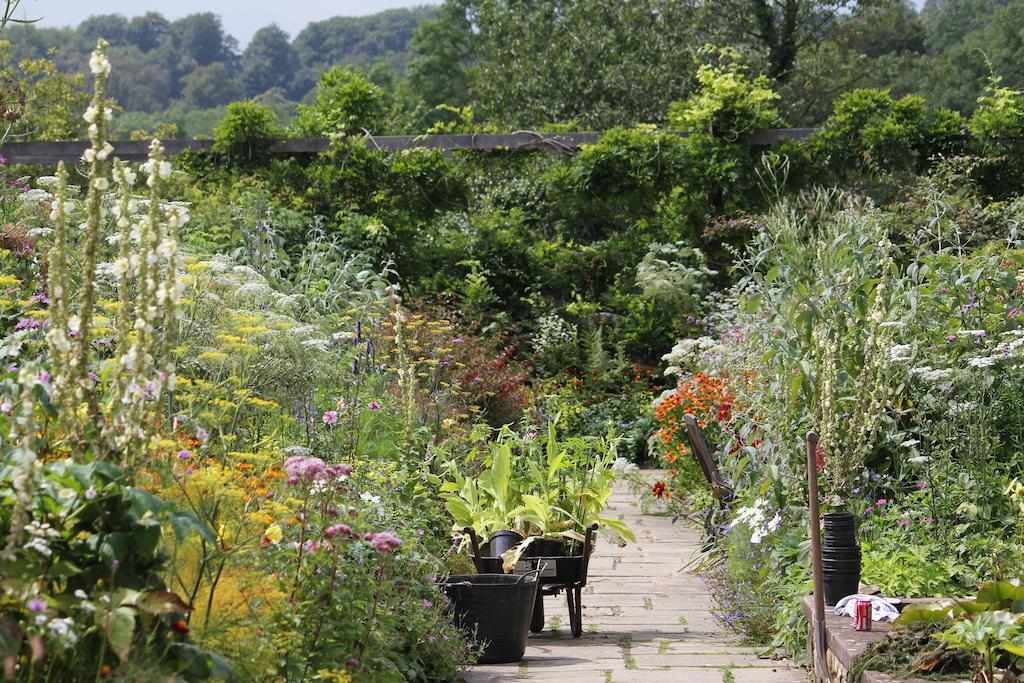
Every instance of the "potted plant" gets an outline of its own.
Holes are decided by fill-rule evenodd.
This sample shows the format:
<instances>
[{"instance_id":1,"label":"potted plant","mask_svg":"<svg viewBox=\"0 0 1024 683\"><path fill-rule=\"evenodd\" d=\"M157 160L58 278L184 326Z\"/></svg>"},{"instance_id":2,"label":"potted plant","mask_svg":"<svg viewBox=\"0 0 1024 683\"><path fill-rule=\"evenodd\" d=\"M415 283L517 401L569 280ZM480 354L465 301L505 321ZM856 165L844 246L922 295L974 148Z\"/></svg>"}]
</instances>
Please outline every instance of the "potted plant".
<instances>
[{"instance_id":1,"label":"potted plant","mask_svg":"<svg viewBox=\"0 0 1024 683\"><path fill-rule=\"evenodd\" d=\"M521 496L519 482L513 475L512 452L509 443L495 442L490 447L489 466L476 478L457 476L440 486L446 508L455 520L457 529L471 526L480 537L487 540L491 554L497 556L517 546L525 538L520 528Z\"/></svg>"},{"instance_id":2,"label":"potted plant","mask_svg":"<svg viewBox=\"0 0 1024 683\"><path fill-rule=\"evenodd\" d=\"M503 558L504 572L509 573L522 557L551 557L579 553L586 528L596 522L607 536L618 542L636 539L628 527L620 520L602 516L614 482L615 438L581 437L558 441L556 423L551 422L544 440L522 438L508 429L502 429L497 440L489 445L489 466L476 479L456 476L441 487L448 511L453 517L456 531L470 526L481 539L488 539L486 555Z\"/></svg>"}]
</instances>

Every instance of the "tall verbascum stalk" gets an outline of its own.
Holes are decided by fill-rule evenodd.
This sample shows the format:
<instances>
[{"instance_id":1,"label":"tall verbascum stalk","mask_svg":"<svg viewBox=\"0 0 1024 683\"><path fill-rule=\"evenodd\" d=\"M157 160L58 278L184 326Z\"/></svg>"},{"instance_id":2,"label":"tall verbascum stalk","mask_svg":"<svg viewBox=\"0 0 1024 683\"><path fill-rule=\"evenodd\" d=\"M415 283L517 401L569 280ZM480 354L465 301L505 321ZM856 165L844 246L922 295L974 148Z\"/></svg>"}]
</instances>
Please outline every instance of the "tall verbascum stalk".
<instances>
[{"instance_id":1,"label":"tall verbascum stalk","mask_svg":"<svg viewBox=\"0 0 1024 683\"><path fill-rule=\"evenodd\" d=\"M818 446L821 453L829 455L838 452L839 436L837 432L839 415L836 410L836 394L838 379L838 341L828 334L828 328L824 325L818 325L814 333L815 348L817 353L817 369L819 388L819 439Z\"/></svg>"},{"instance_id":2,"label":"tall verbascum stalk","mask_svg":"<svg viewBox=\"0 0 1024 683\"><path fill-rule=\"evenodd\" d=\"M397 371L401 393L404 423L403 440L402 447L407 448L412 444L415 425L415 411L416 371L409 359L404 338L403 327L405 320L405 316L400 307L396 306L394 312L395 340L397 359Z\"/></svg>"},{"instance_id":3,"label":"tall verbascum stalk","mask_svg":"<svg viewBox=\"0 0 1024 683\"><path fill-rule=\"evenodd\" d=\"M118 311L116 328L119 339L128 339L132 323L131 312L132 292L129 280L129 272L131 268L131 248L133 201L131 193L137 175L119 159L114 162L114 177L119 187L119 200L115 208L115 214L118 230L118 257L114 265L114 271L117 278L118 294Z\"/></svg>"},{"instance_id":4,"label":"tall verbascum stalk","mask_svg":"<svg viewBox=\"0 0 1024 683\"><path fill-rule=\"evenodd\" d=\"M852 321L844 317L836 329L830 330L823 324L818 326L814 334L817 349L818 379L818 419L819 447L825 458L825 471L829 487L828 505L840 508L848 496L855 470L869 453L879 432L892 393L885 380L891 360L887 352L885 319L889 306L889 278L893 263L888 253L891 247L887 240L878 245L887 253L881 263L881 276L873 294L872 306L864 323L867 333L861 348L847 349L843 342L844 332L857 329ZM853 396L840 396L839 373L844 350L851 354L852 363L846 363L848 380L854 387ZM845 398L843 413L838 407L841 398ZM850 365L860 367L855 373ZM854 347L860 347L854 339Z\"/></svg>"},{"instance_id":5,"label":"tall verbascum stalk","mask_svg":"<svg viewBox=\"0 0 1024 683\"><path fill-rule=\"evenodd\" d=\"M49 256L49 286L51 297L49 341L55 399L73 453L80 458L88 451L96 458L119 457L130 480L133 466L158 437L160 397L174 385L173 342L177 326L181 287L177 280L177 231L189 219L186 210L175 206L166 211L160 204L161 184L172 172L163 147L157 139L150 146L149 161L142 166L148 175L148 205L145 215L137 215L139 201L131 196L137 174L120 160L110 158L113 148L106 139L106 122L112 118L104 93L110 65L104 54L105 42L100 40L89 64L96 77L94 98L84 117L89 124L90 147L82 157L89 166L89 189L85 199L82 243L81 284L73 300L69 287L67 223L74 204L67 200L65 168L60 167L51 215L55 237ZM96 272L106 216L111 173L119 188L112 209L118 236L118 252L112 269L117 278L118 313L111 343L115 357L104 362L92 357L92 325L97 294ZM102 375L108 379L100 386L94 380Z\"/></svg>"},{"instance_id":6,"label":"tall verbascum stalk","mask_svg":"<svg viewBox=\"0 0 1024 683\"><path fill-rule=\"evenodd\" d=\"M124 274L119 283L121 301L126 310L119 312L119 328L131 330L120 342L115 371L117 388L111 408L113 436L127 465L138 459L155 433L152 427L157 423L160 401L164 391L174 387L174 364L171 355L174 334L177 325L180 287L177 281L177 230L188 218L183 209L174 206L168 213L166 228L160 203L161 183L172 172L163 147L157 139L150 144L149 160L142 168L148 175L149 200L147 214L129 228L122 225L122 231L129 230L127 242L138 244L137 254L122 246L121 257L127 259L114 270ZM118 211L129 208L130 202L124 198L132 178L123 171L122 193ZM129 278L133 278L135 287L133 318L129 314Z\"/></svg>"},{"instance_id":7,"label":"tall verbascum stalk","mask_svg":"<svg viewBox=\"0 0 1024 683\"><path fill-rule=\"evenodd\" d=\"M69 287L67 261L67 215L70 208L66 193L67 173L64 163L60 161L57 171L57 185L55 189L55 197L51 205L50 219L54 226L54 243L48 254L48 290L51 301L49 309L49 329L47 335L52 371L53 399L62 423L70 425L75 418L73 411L73 403L67 389L69 378L67 372L72 348L71 339L68 335Z\"/></svg>"},{"instance_id":8,"label":"tall verbascum stalk","mask_svg":"<svg viewBox=\"0 0 1024 683\"><path fill-rule=\"evenodd\" d=\"M3 554L4 561L13 562L17 560L17 552L21 547L25 527L32 517L32 503L34 496L34 486L36 470L41 466L34 444L37 429L35 420L36 404L34 392L41 379L39 367L25 366L19 372L18 380L21 391L19 411L11 422L11 428L8 436L9 442L17 445L14 453L17 460L17 470L13 480L15 500L11 513L9 532Z\"/></svg>"},{"instance_id":9,"label":"tall verbascum stalk","mask_svg":"<svg viewBox=\"0 0 1024 683\"><path fill-rule=\"evenodd\" d=\"M92 146L83 153L83 160L89 164L89 186L85 201L86 217L83 241L82 281L77 314L71 317L68 324L70 333L76 336L76 342L69 362L68 383L74 394L76 404L88 403L89 417L95 419L98 409L88 372L90 356L91 328L95 304L97 254L102 234L102 223L105 213L102 196L109 187L108 172L108 158L114 149L106 139L106 124L111 118L111 110L106 98L106 81L110 71L110 63L105 54L107 43L100 39L90 59L90 69L96 78L93 100L83 116L89 124L88 134Z\"/></svg>"}]
</instances>

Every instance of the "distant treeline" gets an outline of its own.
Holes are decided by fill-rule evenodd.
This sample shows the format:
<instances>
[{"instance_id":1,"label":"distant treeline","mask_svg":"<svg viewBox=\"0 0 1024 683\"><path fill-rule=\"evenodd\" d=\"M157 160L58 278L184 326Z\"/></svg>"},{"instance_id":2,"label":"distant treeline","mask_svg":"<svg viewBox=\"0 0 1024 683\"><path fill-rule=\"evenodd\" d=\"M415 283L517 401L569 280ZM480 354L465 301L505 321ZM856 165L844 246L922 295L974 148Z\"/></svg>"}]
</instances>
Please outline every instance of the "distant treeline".
<instances>
[{"instance_id":1,"label":"distant treeline","mask_svg":"<svg viewBox=\"0 0 1024 683\"><path fill-rule=\"evenodd\" d=\"M161 130L160 123L174 124L176 132L163 127L163 135L208 136L231 101L256 97L274 110L279 124L291 122L298 102L311 102L320 74L333 67L351 67L380 90L383 115L374 124L372 133L421 133L433 126L457 126L461 130L598 130L644 123L665 125L671 105L701 88L699 66L717 60L740 61L750 75L763 75L777 94L781 123L793 126L816 126L830 114L836 97L859 88L888 89L893 96L916 95L929 107L947 107L968 115L994 86L1024 90L1024 0L926 0L919 9L911 0L634 0L627 2L595 2L591 0L446 0L438 6L391 10L364 17L337 17L309 24L292 39L274 24L260 30L242 51L214 13L194 14L172 22L155 12L132 18L113 15L92 17L74 29L11 28L9 68L24 58L51 58L63 73L82 73L98 36L108 39L113 70L110 93L127 113L119 118L120 133ZM69 126L23 122L18 132L27 138L65 135ZM34 97L47 102L61 89L82 90L79 85L48 84ZM31 79L50 78L43 69L20 71Z\"/></svg>"},{"instance_id":2,"label":"distant treeline","mask_svg":"<svg viewBox=\"0 0 1024 683\"><path fill-rule=\"evenodd\" d=\"M192 109L217 107L232 101L272 93L287 100L300 101L314 88L321 72L336 64L368 68L380 62L400 68L409 58L409 44L416 26L434 12L430 7L394 9L363 17L337 17L310 23L293 38L273 23L259 30L245 49L240 51L237 40L226 32L219 17L211 12L193 14L171 22L157 11L130 18L118 14L93 16L73 28L41 28L31 25L12 26L5 37L12 43L7 65L14 66L22 59L45 57L54 49L53 59L61 70L80 73L100 36L110 43L109 57L115 65L109 92L126 111L161 112L176 105Z\"/></svg>"}]
</instances>

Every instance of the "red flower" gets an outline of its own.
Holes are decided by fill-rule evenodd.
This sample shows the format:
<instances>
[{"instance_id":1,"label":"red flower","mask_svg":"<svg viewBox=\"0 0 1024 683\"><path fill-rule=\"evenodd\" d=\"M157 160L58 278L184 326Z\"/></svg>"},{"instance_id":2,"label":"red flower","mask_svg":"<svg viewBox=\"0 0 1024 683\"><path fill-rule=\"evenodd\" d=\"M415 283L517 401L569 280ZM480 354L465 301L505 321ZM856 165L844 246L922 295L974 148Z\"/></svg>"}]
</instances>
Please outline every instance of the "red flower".
<instances>
[{"instance_id":1,"label":"red flower","mask_svg":"<svg viewBox=\"0 0 1024 683\"><path fill-rule=\"evenodd\" d=\"M658 481L653 485L652 490L653 495L658 498L662 498L665 494L666 486L664 482Z\"/></svg>"},{"instance_id":2,"label":"red flower","mask_svg":"<svg viewBox=\"0 0 1024 683\"><path fill-rule=\"evenodd\" d=\"M179 619L171 623L171 628L176 632L182 635L188 634L189 629L187 624L184 619Z\"/></svg>"},{"instance_id":3,"label":"red flower","mask_svg":"<svg viewBox=\"0 0 1024 683\"><path fill-rule=\"evenodd\" d=\"M815 459L817 470L822 473L826 467L826 457L825 453L819 443L815 448Z\"/></svg>"}]
</instances>

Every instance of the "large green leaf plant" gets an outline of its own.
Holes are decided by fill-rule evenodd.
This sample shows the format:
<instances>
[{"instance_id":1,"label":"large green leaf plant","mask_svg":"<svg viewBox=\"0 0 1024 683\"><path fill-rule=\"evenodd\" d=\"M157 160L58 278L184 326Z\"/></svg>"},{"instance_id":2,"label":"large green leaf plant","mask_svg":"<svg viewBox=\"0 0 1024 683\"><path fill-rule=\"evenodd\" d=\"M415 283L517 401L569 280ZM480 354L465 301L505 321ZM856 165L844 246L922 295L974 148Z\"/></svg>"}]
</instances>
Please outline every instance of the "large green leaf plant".
<instances>
[{"instance_id":1,"label":"large green leaf plant","mask_svg":"<svg viewBox=\"0 0 1024 683\"><path fill-rule=\"evenodd\" d=\"M544 538L583 542L586 528L595 523L606 536L621 544L636 537L622 520L603 516L615 478L616 439L613 434L603 437L580 437L558 440L556 420L548 424L546 438L519 434L508 428L503 429L486 446L482 460L486 467L476 479L456 474L441 487L446 507L453 518L456 531L470 526L483 539L500 530L514 530L526 536L526 540L504 556L506 568L513 566L533 541Z\"/></svg>"}]
</instances>

